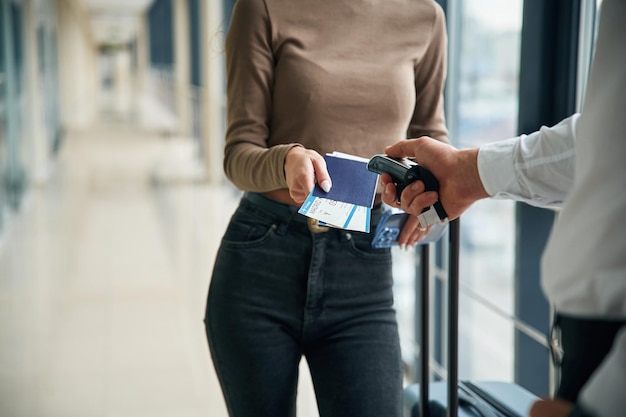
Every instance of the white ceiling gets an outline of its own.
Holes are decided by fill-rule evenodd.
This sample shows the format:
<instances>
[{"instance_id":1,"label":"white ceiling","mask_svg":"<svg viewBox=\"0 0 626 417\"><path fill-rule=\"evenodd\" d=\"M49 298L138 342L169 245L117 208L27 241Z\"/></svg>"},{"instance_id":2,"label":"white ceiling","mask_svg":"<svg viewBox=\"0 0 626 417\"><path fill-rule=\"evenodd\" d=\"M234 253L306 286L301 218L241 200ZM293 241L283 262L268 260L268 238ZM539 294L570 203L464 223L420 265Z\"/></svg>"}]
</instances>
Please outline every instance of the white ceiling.
<instances>
[{"instance_id":1,"label":"white ceiling","mask_svg":"<svg viewBox=\"0 0 626 417\"><path fill-rule=\"evenodd\" d=\"M78 0L82 3L90 22L91 29L96 42L103 44L116 44L129 42L134 36L137 28L137 24L139 17L150 5L155 0Z\"/></svg>"}]
</instances>

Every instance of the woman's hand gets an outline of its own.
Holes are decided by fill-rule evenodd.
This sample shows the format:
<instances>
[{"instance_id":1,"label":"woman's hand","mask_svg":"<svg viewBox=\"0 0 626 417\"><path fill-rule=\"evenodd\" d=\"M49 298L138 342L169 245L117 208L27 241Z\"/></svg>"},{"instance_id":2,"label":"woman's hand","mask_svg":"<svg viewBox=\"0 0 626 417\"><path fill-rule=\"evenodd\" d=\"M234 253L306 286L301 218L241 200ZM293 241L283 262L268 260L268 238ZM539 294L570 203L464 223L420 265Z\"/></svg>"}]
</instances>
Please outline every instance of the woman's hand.
<instances>
[{"instance_id":1,"label":"woman's hand","mask_svg":"<svg viewBox=\"0 0 626 417\"><path fill-rule=\"evenodd\" d=\"M324 191L328 192L332 188L332 183L328 173L325 160L318 152L299 146L294 146L286 155L284 165L285 176L290 196L296 203L301 204L305 201L317 182Z\"/></svg>"}]
</instances>

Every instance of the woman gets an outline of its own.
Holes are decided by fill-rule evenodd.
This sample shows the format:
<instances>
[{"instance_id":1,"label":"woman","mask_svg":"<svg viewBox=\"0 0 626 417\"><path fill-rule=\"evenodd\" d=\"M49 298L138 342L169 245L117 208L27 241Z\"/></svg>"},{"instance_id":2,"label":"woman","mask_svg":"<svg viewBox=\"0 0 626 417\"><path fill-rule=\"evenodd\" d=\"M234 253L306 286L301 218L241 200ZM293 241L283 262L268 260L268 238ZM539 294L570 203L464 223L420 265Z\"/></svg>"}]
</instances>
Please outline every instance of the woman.
<instances>
[{"instance_id":1,"label":"woman","mask_svg":"<svg viewBox=\"0 0 626 417\"><path fill-rule=\"evenodd\" d=\"M442 94L445 75L446 39L444 14L433 0L237 0L226 42L228 118L224 165L228 178L246 193L231 220L219 250L210 287L205 322L212 357L231 416L294 416L299 362L303 354L309 365L321 416L401 416L402 368L392 289L391 256L389 249L372 249L370 234L314 226L296 211L317 182L325 188L332 186L322 155L335 150L368 158L399 139L426 135L447 141ZM399 241L404 245L412 245L422 236L415 218L405 225ZM372 212L372 228L380 216L380 203Z\"/></svg>"}]
</instances>

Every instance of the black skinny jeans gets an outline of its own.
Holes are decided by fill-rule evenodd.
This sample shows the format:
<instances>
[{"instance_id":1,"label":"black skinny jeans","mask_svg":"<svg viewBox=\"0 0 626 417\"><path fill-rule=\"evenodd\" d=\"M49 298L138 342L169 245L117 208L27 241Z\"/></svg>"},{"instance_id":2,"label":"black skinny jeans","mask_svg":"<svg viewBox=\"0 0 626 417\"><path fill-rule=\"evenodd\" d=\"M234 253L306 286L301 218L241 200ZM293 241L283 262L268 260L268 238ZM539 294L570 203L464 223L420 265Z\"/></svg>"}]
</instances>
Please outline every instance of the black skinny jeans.
<instances>
[{"instance_id":1,"label":"black skinny jeans","mask_svg":"<svg viewBox=\"0 0 626 417\"><path fill-rule=\"evenodd\" d=\"M257 194L243 198L228 227L218 253L209 292L205 321L211 354L231 417L295 417L298 368L302 355L306 358L310 369L321 417L400 417L402 413L402 364L392 290L391 255L389 249L373 249L370 244L371 234L334 229L314 235L306 226L306 218L296 213L296 208L274 202ZM373 224L380 215L379 211L372 214Z\"/></svg>"}]
</instances>

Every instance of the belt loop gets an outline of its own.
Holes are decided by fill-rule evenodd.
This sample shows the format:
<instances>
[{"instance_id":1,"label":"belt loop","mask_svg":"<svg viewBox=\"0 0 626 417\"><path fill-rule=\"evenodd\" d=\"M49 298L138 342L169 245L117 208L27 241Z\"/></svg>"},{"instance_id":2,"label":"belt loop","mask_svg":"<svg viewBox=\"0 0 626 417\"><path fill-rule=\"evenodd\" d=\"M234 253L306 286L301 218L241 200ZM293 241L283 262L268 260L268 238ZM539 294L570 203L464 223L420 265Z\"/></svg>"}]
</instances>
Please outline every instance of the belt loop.
<instances>
[{"instance_id":1,"label":"belt loop","mask_svg":"<svg viewBox=\"0 0 626 417\"><path fill-rule=\"evenodd\" d=\"M294 216L298 216L297 208L295 207L291 207L290 205L289 210L289 215L282 219L278 225L277 233L280 235L284 235L286 232L289 226L294 220Z\"/></svg>"},{"instance_id":2,"label":"belt loop","mask_svg":"<svg viewBox=\"0 0 626 417\"><path fill-rule=\"evenodd\" d=\"M563 353L562 344L560 336L560 319L561 317L559 313L555 311L552 323L549 330L548 343L548 347L553 364L557 369L561 366L563 358Z\"/></svg>"},{"instance_id":3,"label":"belt loop","mask_svg":"<svg viewBox=\"0 0 626 417\"><path fill-rule=\"evenodd\" d=\"M291 221L291 220L290 216L289 218L280 219L276 224L277 227L276 232L278 235L282 236L286 234L288 228Z\"/></svg>"}]
</instances>

